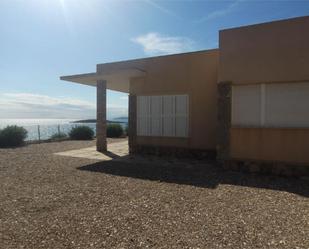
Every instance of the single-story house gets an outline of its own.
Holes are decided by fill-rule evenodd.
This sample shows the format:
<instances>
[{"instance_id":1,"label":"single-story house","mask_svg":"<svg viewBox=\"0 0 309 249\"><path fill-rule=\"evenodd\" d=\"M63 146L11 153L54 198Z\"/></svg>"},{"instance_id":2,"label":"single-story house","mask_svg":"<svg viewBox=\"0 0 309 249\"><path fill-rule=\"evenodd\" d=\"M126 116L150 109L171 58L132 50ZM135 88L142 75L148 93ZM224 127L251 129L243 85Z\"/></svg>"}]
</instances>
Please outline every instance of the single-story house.
<instances>
[{"instance_id":1,"label":"single-story house","mask_svg":"<svg viewBox=\"0 0 309 249\"><path fill-rule=\"evenodd\" d=\"M97 87L97 151L106 151L106 89L129 93L129 147L131 153L149 151L161 153L192 153L196 155L216 155L221 162L254 162L254 167L257 167L255 162L305 165L309 163L309 31L309 16L295 18L219 31L219 48L210 50L101 64L97 64L97 72L60 77L65 80Z\"/></svg>"}]
</instances>

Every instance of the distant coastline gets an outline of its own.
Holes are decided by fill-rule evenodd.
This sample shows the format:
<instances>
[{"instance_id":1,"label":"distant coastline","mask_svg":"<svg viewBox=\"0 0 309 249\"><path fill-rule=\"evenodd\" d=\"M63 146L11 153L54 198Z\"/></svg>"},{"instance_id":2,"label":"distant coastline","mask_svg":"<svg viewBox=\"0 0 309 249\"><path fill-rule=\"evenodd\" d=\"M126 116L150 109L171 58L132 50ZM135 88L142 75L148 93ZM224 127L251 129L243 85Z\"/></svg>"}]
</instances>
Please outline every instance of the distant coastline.
<instances>
[{"instance_id":1,"label":"distant coastline","mask_svg":"<svg viewBox=\"0 0 309 249\"><path fill-rule=\"evenodd\" d=\"M96 119L87 119L83 120L72 121L69 123L96 123ZM113 121L107 120L107 123L128 123L125 121Z\"/></svg>"},{"instance_id":2,"label":"distant coastline","mask_svg":"<svg viewBox=\"0 0 309 249\"><path fill-rule=\"evenodd\" d=\"M83 119L81 120L77 120L69 122L75 124L76 124L80 123L78 124L83 124L87 123L90 124L95 123L98 121L95 119ZM128 118L126 117L119 117L121 118L117 118L117 120L107 120L106 119L107 123L112 123L117 124L128 123Z\"/></svg>"},{"instance_id":3,"label":"distant coastline","mask_svg":"<svg viewBox=\"0 0 309 249\"><path fill-rule=\"evenodd\" d=\"M38 129L40 129L40 139L43 140L50 139L51 136L59 132L59 130L67 135L73 127L80 125L84 125L89 127L96 132L96 119L83 119L79 120L73 119L18 119L0 119L0 129L4 128L10 125L15 125L24 127L28 132L28 136L25 141L29 141L38 140ZM128 125L128 118L124 117L117 118L111 119L107 121L108 124L115 123L119 124L125 129Z\"/></svg>"}]
</instances>

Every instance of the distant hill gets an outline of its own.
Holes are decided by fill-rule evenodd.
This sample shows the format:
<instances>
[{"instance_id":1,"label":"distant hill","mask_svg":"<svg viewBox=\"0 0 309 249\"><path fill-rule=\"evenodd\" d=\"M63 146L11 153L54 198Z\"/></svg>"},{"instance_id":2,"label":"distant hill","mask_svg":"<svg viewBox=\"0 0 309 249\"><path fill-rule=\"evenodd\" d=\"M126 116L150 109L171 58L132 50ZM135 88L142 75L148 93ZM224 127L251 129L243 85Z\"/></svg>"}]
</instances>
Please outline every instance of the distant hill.
<instances>
[{"instance_id":1,"label":"distant hill","mask_svg":"<svg viewBox=\"0 0 309 249\"><path fill-rule=\"evenodd\" d=\"M127 123L128 118L124 117L119 117L121 118L116 118L116 120L110 121L112 120L107 120L107 123ZM96 119L86 119L84 120L80 120L70 122L72 123L96 123Z\"/></svg>"},{"instance_id":2,"label":"distant hill","mask_svg":"<svg viewBox=\"0 0 309 249\"><path fill-rule=\"evenodd\" d=\"M87 119L83 120L71 121L71 123L96 123L96 119Z\"/></svg>"},{"instance_id":3,"label":"distant hill","mask_svg":"<svg viewBox=\"0 0 309 249\"><path fill-rule=\"evenodd\" d=\"M114 119L118 120L123 119L125 120L128 120L128 117L119 117Z\"/></svg>"}]
</instances>

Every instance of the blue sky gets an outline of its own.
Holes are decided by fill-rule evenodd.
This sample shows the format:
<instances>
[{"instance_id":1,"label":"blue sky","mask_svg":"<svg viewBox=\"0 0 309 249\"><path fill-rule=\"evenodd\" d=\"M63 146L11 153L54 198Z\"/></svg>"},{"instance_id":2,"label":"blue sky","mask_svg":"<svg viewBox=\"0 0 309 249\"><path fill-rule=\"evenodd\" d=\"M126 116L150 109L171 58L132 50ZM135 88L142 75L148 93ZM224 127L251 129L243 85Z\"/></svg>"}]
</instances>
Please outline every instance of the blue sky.
<instances>
[{"instance_id":1,"label":"blue sky","mask_svg":"<svg viewBox=\"0 0 309 249\"><path fill-rule=\"evenodd\" d=\"M305 15L309 15L309 1L256 1L242 0L220 1L166 1L144 0L135 1L99 0L0 0L0 118L90 118L95 116L95 88L66 82L58 80L60 75L93 72L96 64L100 63L158 55L214 48L218 47L218 30L233 27ZM108 118L127 115L127 96L116 92L108 91Z\"/></svg>"}]
</instances>

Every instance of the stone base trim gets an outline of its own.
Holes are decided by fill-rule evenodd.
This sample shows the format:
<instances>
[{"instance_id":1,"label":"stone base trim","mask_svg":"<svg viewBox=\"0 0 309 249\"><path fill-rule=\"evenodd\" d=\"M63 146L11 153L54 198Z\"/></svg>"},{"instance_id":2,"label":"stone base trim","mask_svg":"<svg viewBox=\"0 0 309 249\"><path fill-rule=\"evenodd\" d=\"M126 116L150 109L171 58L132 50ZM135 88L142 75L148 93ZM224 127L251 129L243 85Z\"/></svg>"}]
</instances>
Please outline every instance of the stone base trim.
<instances>
[{"instance_id":1,"label":"stone base trim","mask_svg":"<svg viewBox=\"0 0 309 249\"><path fill-rule=\"evenodd\" d=\"M255 161L247 160L231 159L233 160L228 160L223 163L223 168L229 170L246 172L264 174L271 175L290 176L301 177L305 176L309 176L309 165L300 164L296 164L280 162L273 162Z\"/></svg>"},{"instance_id":2,"label":"stone base trim","mask_svg":"<svg viewBox=\"0 0 309 249\"><path fill-rule=\"evenodd\" d=\"M213 150L207 150L195 149L176 147L160 146L138 145L134 145L136 146L130 148L130 154L138 154L153 155L165 157L187 158L202 159L215 160L216 158L216 153L215 149Z\"/></svg>"}]
</instances>

